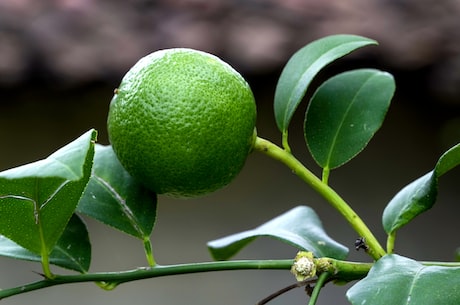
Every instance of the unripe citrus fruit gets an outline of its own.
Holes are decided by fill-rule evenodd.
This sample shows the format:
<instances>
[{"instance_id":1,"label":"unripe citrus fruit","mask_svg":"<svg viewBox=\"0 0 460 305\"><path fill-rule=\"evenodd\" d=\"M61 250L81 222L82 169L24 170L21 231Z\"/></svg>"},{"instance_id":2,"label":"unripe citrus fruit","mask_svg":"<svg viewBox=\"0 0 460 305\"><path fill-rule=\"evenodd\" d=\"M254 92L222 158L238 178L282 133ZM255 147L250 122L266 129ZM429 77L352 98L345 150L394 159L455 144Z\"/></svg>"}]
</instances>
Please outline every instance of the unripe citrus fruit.
<instances>
[{"instance_id":1,"label":"unripe citrus fruit","mask_svg":"<svg viewBox=\"0 0 460 305\"><path fill-rule=\"evenodd\" d=\"M111 102L108 119L109 139L118 158L128 172L158 194L167 194L179 197L189 197L201 195L214 191L228 184L241 170L255 140L256 105L250 87L240 74L220 59L207 53L190 49L179 48L158 51L146 56L138 61L125 75Z\"/></svg>"}]
</instances>

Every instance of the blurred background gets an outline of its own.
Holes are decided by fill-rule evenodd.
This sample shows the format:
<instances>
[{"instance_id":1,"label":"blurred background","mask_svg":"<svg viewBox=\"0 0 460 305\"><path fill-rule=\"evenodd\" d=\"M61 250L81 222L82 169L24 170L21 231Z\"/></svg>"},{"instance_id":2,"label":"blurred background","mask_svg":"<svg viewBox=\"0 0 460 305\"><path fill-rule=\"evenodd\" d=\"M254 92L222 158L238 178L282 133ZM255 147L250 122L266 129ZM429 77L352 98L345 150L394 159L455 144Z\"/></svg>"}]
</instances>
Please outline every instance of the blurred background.
<instances>
[{"instance_id":1,"label":"blurred background","mask_svg":"<svg viewBox=\"0 0 460 305\"><path fill-rule=\"evenodd\" d=\"M218 55L242 73L253 88L258 106L258 134L279 144L281 137L274 122L272 106L275 84L284 64L297 49L317 38L327 35L344 33L361 35L378 40L381 45L362 49L327 68L319 78L324 79L346 69L365 67L379 68L394 74L397 84L397 92L383 127L362 154L345 166L332 172L330 182L370 225L383 244L385 240L380 218L385 205L401 187L432 169L442 152L460 141L460 2L456 0L377 0L373 1L311 0L136 0L130 1L100 0L0 0L0 171L45 157L91 128L99 130L99 143L107 144L106 119L109 102L124 73L141 57L158 49L174 47L191 47ZM340 216L287 169L262 155L252 154L241 175L228 187L209 196L187 201L160 197L158 220L152 236L155 257L160 264L211 260L205 245L207 241L254 227L298 205L309 205L317 211L329 235L350 247L350 260L369 260L366 255L353 249L356 235ZM153 279L125 284L110 292L103 291L93 284L79 284L51 288L6 299L2 304L109 304L113 305L136 304L254 304L271 293L294 282L294 277L285 271L235 271ZM438 204L399 232L395 252L420 260L452 260L460 242L457 235L459 210L458 187L460 170L441 177ZM87 219L93 246L92 271L124 270L146 265L141 242ZM0 288L7 288L40 279L33 271L40 271L40 265L0 258ZM294 258L296 249L272 240L260 239L237 255L240 259ZM294 154L317 173L321 172L307 153L302 134L304 103L298 111L290 128L290 139ZM328 285L323 291L318 304L347 304L344 293L349 286L339 287ZM269 304L307 304L305 293L297 288Z\"/></svg>"}]
</instances>

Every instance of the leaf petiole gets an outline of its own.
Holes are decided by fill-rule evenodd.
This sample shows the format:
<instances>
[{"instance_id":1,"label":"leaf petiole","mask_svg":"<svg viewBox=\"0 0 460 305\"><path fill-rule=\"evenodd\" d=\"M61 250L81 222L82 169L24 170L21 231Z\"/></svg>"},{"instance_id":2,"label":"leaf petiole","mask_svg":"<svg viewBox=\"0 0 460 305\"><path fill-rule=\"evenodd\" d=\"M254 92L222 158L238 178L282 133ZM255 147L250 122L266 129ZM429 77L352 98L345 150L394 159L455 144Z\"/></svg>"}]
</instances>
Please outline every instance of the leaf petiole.
<instances>
[{"instance_id":1,"label":"leaf petiole","mask_svg":"<svg viewBox=\"0 0 460 305\"><path fill-rule=\"evenodd\" d=\"M291 151L288 141L288 132L289 131L285 130L282 133L282 146L286 152L291 153Z\"/></svg>"},{"instance_id":2,"label":"leaf petiole","mask_svg":"<svg viewBox=\"0 0 460 305\"><path fill-rule=\"evenodd\" d=\"M322 173L322 179L323 183L328 184L329 176L330 172L330 168L328 167L324 167Z\"/></svg>"},{"instance_id":3,"label":"leaf petiole","mask_svg":"<svg viewBox=\"0 0 460 305\"><path fill-rule=\"evenodd\" d=\"M388 234L387 241L387 252L388 254L392 254L394 251L394 247L396 236L396 230Z\"/></svg>"},{"instance_id":4,"label":"leaf petiole","mask_svg":"<svg viewBox=\"0 0 460 305\"><path fill-rule=\"evenodd\" d=\"M37 222L41 245L41 252L40 254L41 258L41 262L43 273L45 277L45 278L50 279L54 278L54 276L50 268L50 259L49 254L50 254L47 248L42 225L40 219L40 215L38 210L37 213Z\"/></svg>"},{"instance_id":5,"label":"leaf petiole","mask_svg":"<svg viewBox=\"0 0 460 305\"><path fill-rule=\"evenodd\" d=\"M155 260L153 255L151 242L149 238L147 237L146 237L143 242L144 246L144 250L146 255L147 261L150 267L154 267L156 264Z\"/></svg>"}]
</instances>

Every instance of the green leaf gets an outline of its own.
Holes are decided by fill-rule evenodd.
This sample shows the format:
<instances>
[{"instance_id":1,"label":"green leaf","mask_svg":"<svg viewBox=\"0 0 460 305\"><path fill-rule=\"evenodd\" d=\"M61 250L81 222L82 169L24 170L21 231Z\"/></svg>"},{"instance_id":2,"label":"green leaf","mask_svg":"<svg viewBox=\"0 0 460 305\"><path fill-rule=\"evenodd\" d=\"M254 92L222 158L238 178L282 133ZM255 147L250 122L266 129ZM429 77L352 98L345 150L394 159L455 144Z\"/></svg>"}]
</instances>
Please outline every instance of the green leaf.
<instances>
[{"instance_id":1,"label":"green leaf","mask_svg":"<svg viewBox=\"0 0 460 305\"><path fill-rule=\"evenodd\" d=\"M314 41L302 48L293 55L287 63L281 74L276 87L274 102L274 109L276 122L280 131L286 131L294 113L304 96L311 82L318 73L325 67L334 61L346 55L359 48L369 45L377 45L376 41L363 37L352 35L332 35Z\"/></svg>"},{"instance_id":2,"label":"green leaf","mask_svg":"<svg viewBox=\"0 0 460 305\"><path fill-rule=\"evenodd\" d=\"M77 211L98 220L119 230L143 240L149 237L154 225L156 217L156 208L157 204L156 195L144 187L130 176L122 166L118 160L111 146L96 145L96 149L92 174L90 180L77 208Z\"/></svg>"},{"instance_id":3,"label":"green leaf","mask_svg":"<svg viewBox=\"0 0 460 305\"><path fill-rule=\"evenodd\" d=\"M436 165L434 170L417 179L398 192L388 204L383 212L382 221L384 229L388 234L392 233L400 228L409 222L418 215L430 209L436 201L438 190L438 178L460 164L460 144L457 144L441 156Z\"/></svg>"},{"instance_id":4,"label":"green leaf","mask_svg":"<svg viewBox=\"0 0 460 305\"><path fill-rule=\"evenodd\" d=\"M344 259L348 253L348 249L332 239L326 234L318 217L314 210L305 206L298 206L254 229L232 235L216 240L208 242L208 247L212 255L215 260L225 260L230 258L255 239L262 236L266 236L274 238L291 245L300 250L309 251L313 252L316 257L329 257L339 259Z\"/></svg>"},{"instance_id":5,"label":"green leaf","mask_svg":"<svg viewBox=\"0 0 460 305\"><path fill-rule=\"evenodd\" d=\"M69 144L55 152L46 159L8 170L0 172L0 234L10 239L19 245L36 254L45 255L50 253L63 232L76 207L90 176L94 151L94 143L96 139L96 130L90 130Z\"/></svg>"},{"instance_id":6,"label":"green leaf","mask_svg":"<svg viewBox=\"0 0 460 305\"><path fill-rule=\"evenodd\" d=\"M307 109L305 119L305 136L309 150L317 163L323 168L333 169L346 163L363 150L373 136L381 126L385 117L395 90L394 78L388 73L372 69L360 69L339 74L324 82L315 92Z\"/></svg>"},{"instance_id":7,"label":"green leaf","mask_svg":"<svg viewBox=\"0 0 460 305\"><path fill-rule=\"evenodd\" d=\"M437 163L435 167L435 170L436 176L440 177L460 164L460 144L457 144L444 153L440 158Z\"/></svg>"},{"instance_id":8,"label":"green leaf","mask_svg":"<svg viewBox=\"0 0 460 305\"><path fill-rule=\"evenodd\" d=\"M390 304L395 305L423 304L424 305L454 305L459 304L460 296L460 276L459 278L460 267L426 266L420 263L410 259L396 255L387 255L376 262L366 277L348 290L347 296L351 303L356 305L361 304L384 305Z\"/></svg>"},{"instance_id":9,"label":"green leaf","mask_svg":"<svg viewBox=\"0 0 460 305\"><path fill-rule=\"evenodd\" d=\"M83 273L87 272L89 270L91 258L91 246L86 226L80 218L75 213L69 221L65 230L49 255L50 263L58 266ZM33 253L10 240L0 235L0 255L3 256L18 259L40 262L41 256L37 254Z\"/></svg>"}]
</instances>

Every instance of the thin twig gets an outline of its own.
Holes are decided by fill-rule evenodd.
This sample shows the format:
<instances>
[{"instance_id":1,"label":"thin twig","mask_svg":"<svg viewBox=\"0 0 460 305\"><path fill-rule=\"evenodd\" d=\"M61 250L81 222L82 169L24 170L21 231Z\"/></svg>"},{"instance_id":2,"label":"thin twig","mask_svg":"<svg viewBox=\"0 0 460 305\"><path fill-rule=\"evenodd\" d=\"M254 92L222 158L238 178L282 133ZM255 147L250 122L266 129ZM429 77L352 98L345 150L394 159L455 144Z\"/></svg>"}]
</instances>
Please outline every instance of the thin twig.
<instances>
[{"instance_id":1,"label":"thin twig","mask_svg":"<svg viewBox=\"0 0 460 305\"><path fill-rule=\"evenodd\" d=\"M262 300L257 303L256 305L264 305L281 295L293 289L298 288L304 286L308 286L308 285L316 283L317 279L310 279L308 280L302 281L288 286L277 291L271 294Z\"/></svg>"}]
</instances>

